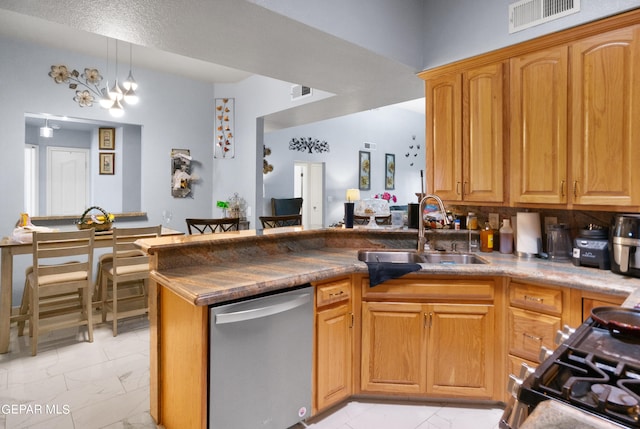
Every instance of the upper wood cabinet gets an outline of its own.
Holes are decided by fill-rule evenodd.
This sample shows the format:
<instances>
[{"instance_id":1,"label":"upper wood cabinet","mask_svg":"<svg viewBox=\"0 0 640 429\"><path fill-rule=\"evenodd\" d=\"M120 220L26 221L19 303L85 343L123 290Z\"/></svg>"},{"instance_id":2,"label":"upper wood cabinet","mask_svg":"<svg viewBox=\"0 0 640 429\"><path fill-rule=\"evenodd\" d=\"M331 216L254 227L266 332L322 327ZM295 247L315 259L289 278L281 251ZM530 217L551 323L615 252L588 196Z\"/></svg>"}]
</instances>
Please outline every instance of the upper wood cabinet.
<instances>
[{"instance_id":1,"label":"upper wood cabinet","mask_svg":"<svg viewBox=\"0 0 640 429\"><path fill-rule=\"evenodd\" d=\"M447 201L491 202L500 202L504 201L503 182L503 167L504 63L500 63L474 68L464 72L444 75L426 81L427 190Z\"/></svg>"},{"instance_id":2,"label":"upper wood cabinet","mask_svg":"<svg viewBox=\"0 0 640 429\"><path fill-rule=\"evenodd\" d=\"M510 78L511 126L510 133L512 177L510 193L512 203L530 203L584 205L631 206L640 204L640 176L631 172L640 160L640 151L632 149L640 136L639 122L632 117L639 110L640 60L637 28L625 28L584 39L566 46L559 46L512 58L510 62Z\"/></svg>"},{"instance_id":3,"label":"upper wood cabinet","mask_svg":"<svg viewBox=\"0 0 640 429\"><path fill-rule=\"evenodd\" d=\"M510 132L511 166L510 196L512 203L567 203L567 156L568 152L567 131L568 65L568 49L565 45L517 57L510 59L510 109L511 113Z\"/></svg>"},{"instance_id":4,"label":"upper wood cabinet","mask_svg":"<svg viewBox=\"0 0 640 429\"><path fill-rule=\"evenodd\" d=\"M571 169L572 175L571 194L574 204L625 206L640 204L640 175L636 169L640 163L640 122L638 118L640 111L640 26L633 26L583 39L571 45L571 92L572 112Z\"/></svg>"}]
</instances>

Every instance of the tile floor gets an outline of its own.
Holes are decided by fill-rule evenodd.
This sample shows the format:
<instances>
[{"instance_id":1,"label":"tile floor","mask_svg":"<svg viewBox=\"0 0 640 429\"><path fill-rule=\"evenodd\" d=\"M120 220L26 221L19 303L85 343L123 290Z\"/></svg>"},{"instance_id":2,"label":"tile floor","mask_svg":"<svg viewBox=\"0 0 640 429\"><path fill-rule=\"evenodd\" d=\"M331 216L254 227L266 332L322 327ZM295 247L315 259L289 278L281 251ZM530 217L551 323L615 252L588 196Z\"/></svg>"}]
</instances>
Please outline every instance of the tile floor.
<instances>
[{"instance_id":1,"label":"tile floor","mask_svg":"<svg viewBox=\"0 0 640 429\"><path fill-rule=\"evenodd\" d=\"M84 330L77 328L50 333L40 339L38 356L31 357L28 337L17 337L15 325L11 332L11 352L0 356L0 429L84 429L157 428L149 414L149 330L146 318L138 317L119 322L119 336L113 338L109 325L97 325L94 329L94 344L84 341ZM432 404L420 405L373 403L353 401L305 425L297 425L296 428L327 429L495 429L503 411L498 408L463 408Z\"/></svg>"}]
</instances>

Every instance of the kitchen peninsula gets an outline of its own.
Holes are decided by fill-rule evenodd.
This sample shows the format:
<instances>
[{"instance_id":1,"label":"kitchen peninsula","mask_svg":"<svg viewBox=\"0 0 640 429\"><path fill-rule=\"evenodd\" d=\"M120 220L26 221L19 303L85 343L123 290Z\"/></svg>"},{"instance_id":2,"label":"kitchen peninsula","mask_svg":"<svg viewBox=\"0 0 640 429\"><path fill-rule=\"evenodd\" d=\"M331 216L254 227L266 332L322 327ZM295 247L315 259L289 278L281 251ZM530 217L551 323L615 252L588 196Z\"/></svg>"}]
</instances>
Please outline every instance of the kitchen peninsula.
<instances>
[{"instance_id":1,"label":"kitchen peninsula","mask_svg":"<svg viewBox=\"0 0 640 429\"><path fill-rule=\"evenodd\" d=\"M375 248L416 249L416 230L321 229L304 231L294 228L275 231L245 231L201 236L167 237L143 241L139 245L152 255L150 294L151 344L151 415L166 428L207 428L208 367L209 339L209 306L270 292L282 291L308 283L316 287L316 314L321 301L331 305L344 299L321 294L325 287L340 289L339 296L349 301L349 334L339 338L346 340L351 374L339 396L327 398L318 386L328 363L320 361L322 343L314 341L314 414L353 395L421 399L476 399L486 401L504 401L507 375L515 362L525 360L531 344L518 344L510 339L523 326L522 319L539 313L539 319L527 319L526 325L535 325L534 329L554 332L564 324L580 324L590 306L606 303L633 306L640 301L640 280L617 275L607 271L539 260L521 260L509 255L479 253L488 263L461 265L421 264L421 271L369 288L367 265L357 259L358 250ZM407 380L382 383L368 369L384 372L386 368L369 351L377 345L369 331L377 326L370 321L391 310L407 317L408 326L417 328L403 333L409 352L418 351L418 363L407 370ZM433 344L457 326L464 326L462 336L454 336L451 347L462 347L466 334L482 340L473 345L479 354L460 364L449 361L467 379L446 379L435 375L451 373L437 370L439 359L448 359L452 354L432 356L435 350L447 352L443 342ZM524 302L531 292L545 294L545 301ZM429 345L424 337L431 326L441 332L429 334ZM316 319L316 336L320 328ZM418 374L411 373L415 365ZM430 356L428 369L426 355Z\"/></svg>"}]
</instances>

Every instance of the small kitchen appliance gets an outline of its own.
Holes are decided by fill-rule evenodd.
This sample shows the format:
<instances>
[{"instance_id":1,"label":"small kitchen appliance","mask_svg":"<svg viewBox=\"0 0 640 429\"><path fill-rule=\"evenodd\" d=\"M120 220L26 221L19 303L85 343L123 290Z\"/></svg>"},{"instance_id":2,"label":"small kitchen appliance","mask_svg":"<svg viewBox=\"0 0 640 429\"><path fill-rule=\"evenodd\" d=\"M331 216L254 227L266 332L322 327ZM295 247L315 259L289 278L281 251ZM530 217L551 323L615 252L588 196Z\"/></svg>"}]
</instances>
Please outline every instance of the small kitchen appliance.
<instances>
[{"instance_id":1,"label":"small kitchen appliance","mask_svg":"<svg viewBox=\"0 0 640 429\"><path fill-rule=\"evenodd\" d=\"M520 427L541 401L553 400L622 428L640 428L640 310L618 307L596 307L591 312L592 316L573 332L568 328L558 332L561 344L535 370L523 365L524 371L518 376L511 375L510 391L513 397L507 406L499 425L500 429L515 429Z\"/></svg>"},{"instance_id":2,"label":"small kitchen appliance","mask_svg":"<svg viewBox=\"0 0 640 429\"><path fill-rule=\"evenodd\" d=\"M555 261L567 261L571 258L572 252L571 239L570 241L569 231L566 224L559 224L549 225L547 235L547 252L550 260Z\"/></svg>"},{"instance_id":3,"label":"small kitchen appliance","mask_svg":"<svg viewBox=\"0 0 640 429\"><path fill-rule=\"evenodd\" d=\"M580 266L595 267L606 270L610 270L610 261L608 237L608 228L593 224L591 224L580 230L578 236L574 240L572 259L573 265Z\"/></svg>"},{"instance_id":4,"label":"small kitchen appliance","mask_svg":"<svg viewBox=\"0 0 640 429\"><path fill-rule=\"evenodd\" d=\"M610 233L610 249L611 271L617 273L640 278L640 214L619 214L614 216L613 224Z\"/></svg>"}]
</instances>

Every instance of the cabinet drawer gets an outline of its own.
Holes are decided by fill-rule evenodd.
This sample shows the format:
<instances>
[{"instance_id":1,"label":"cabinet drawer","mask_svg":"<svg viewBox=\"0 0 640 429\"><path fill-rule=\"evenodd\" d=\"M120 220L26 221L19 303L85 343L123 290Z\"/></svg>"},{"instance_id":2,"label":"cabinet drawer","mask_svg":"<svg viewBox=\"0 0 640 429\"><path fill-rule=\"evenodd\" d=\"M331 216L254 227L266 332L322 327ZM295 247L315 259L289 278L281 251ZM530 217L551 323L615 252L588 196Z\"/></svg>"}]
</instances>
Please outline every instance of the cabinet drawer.
<instances>
[{"instance_id":1,"label":"cabinet drawer","mask_svg":"<svg viewBox=\"0 0 640 429\"><path fill-rule=\"evenodd\" d=\"M316 306L317 308L335 303L349 300L351 295L351 282L350 278L343 279L318 285L316 289Z\"/></svg>"},{"instance_id":2,"label":"cabinet drawer","mask_svg":"<svg viewBox=\"0 0 640 429\"><path fill-rule=\"evenodd\" d=\"M509 331L508 342L509 354L517 356L535 362L539 362L539 354L542 346L554 350L556 346L554 341L557 331L561 329L561 318L510 307L508 311L508 323Z\"/></svg>"},{"instance_id":3,"label":"cabinet drawer","mask_svg":"<svg viewBox=\"0 0 640 429\"><path fill-rule=\"evenodd\" d=\"M563 302L562 292L560 289L550 288L534 285L515 282L511 282L509 290L510 305L522 308L546 313L559 316L562 314Z\"/></svg>"},{"instance_id":4,"label":"cabinet drawer","mask_svg":"<svg viewBox=\"0 0 640 429\"><path fill-rule=\"evenodd\" d=\"M374 287L370 287L368 277L363 277L361 284L363 298L370 300L429 300L440 301L444 300L485 301L494 301L494 280L476 280L460 278L450 279L429 279L407 276L400 279L388 280Z\"/></svg>"}]
</instances>

